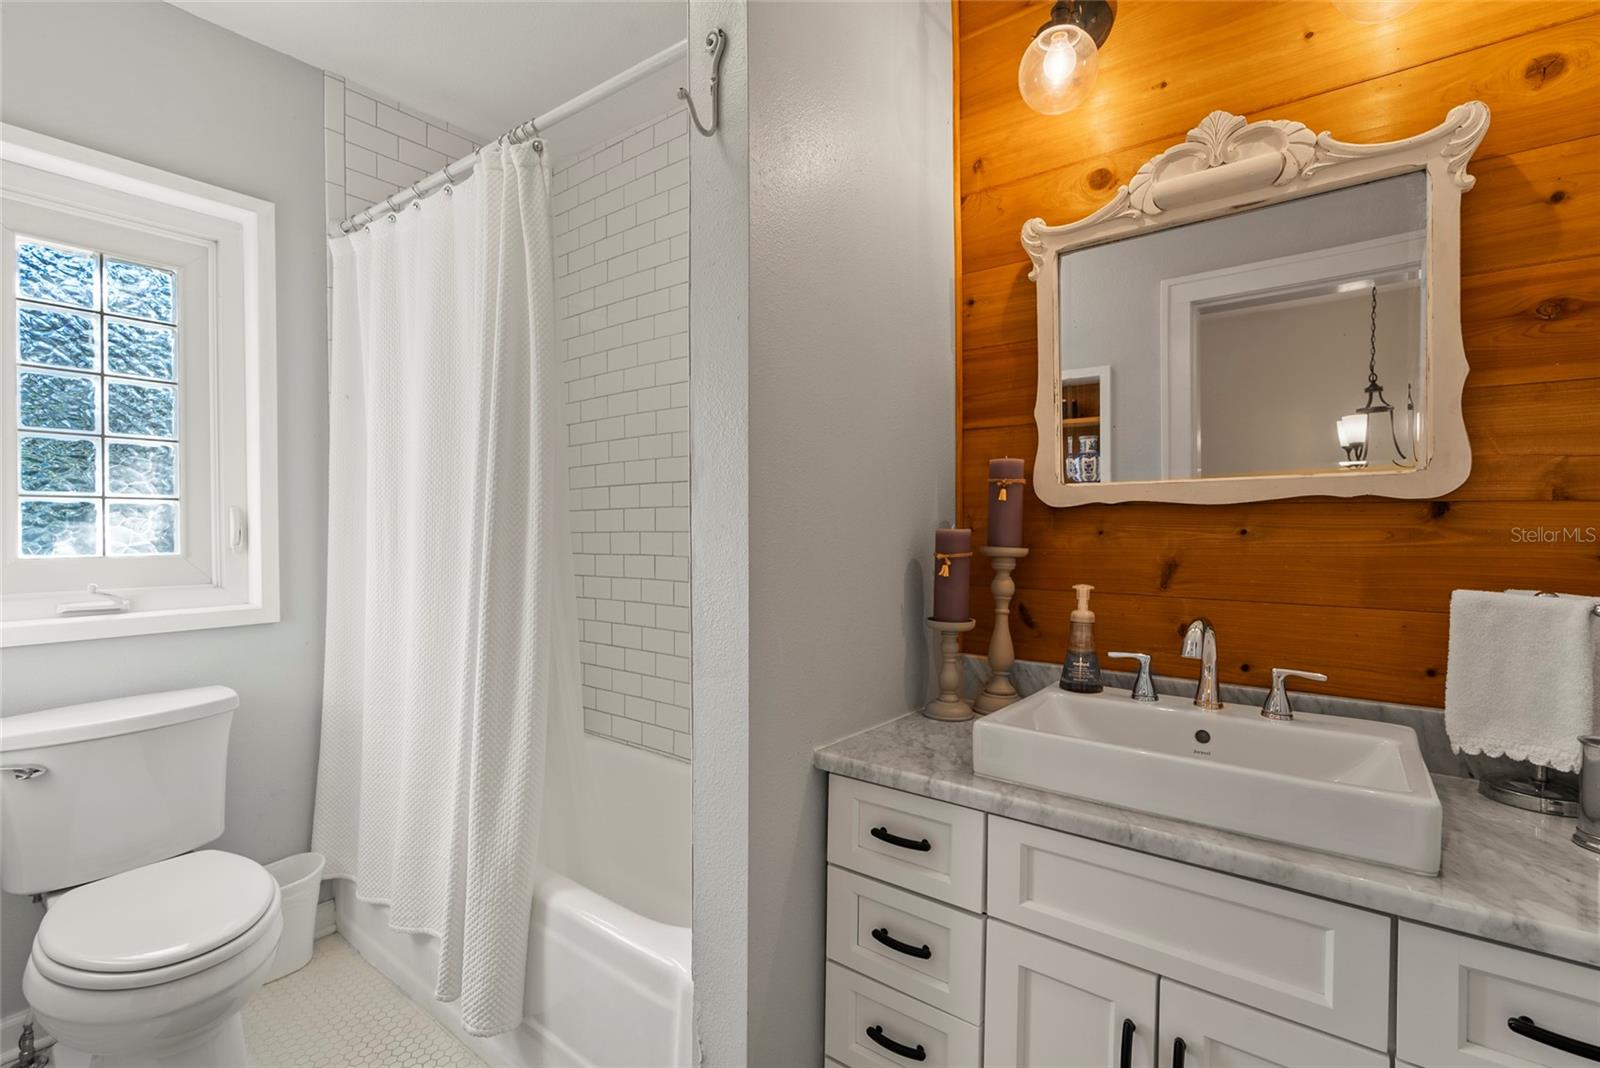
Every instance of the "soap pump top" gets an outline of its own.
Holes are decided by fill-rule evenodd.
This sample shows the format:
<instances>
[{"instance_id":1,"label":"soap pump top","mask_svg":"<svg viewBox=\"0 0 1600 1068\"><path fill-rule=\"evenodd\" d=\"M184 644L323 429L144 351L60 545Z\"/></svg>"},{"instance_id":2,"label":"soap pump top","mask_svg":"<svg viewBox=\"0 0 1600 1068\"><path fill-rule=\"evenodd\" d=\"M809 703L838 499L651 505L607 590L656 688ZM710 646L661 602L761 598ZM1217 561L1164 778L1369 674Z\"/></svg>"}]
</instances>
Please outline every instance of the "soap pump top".
<instances>
[{"instance_id":1,"label":"soap pump top","mask_svg":"<svg viewBox=\"0 0 1600 1068\"><path fill-rule=\"evenodd\" d=\"M1076 584L1072 587L1077 597L1077 605L1070 615L1070 620L1074 623L1086 623L1093 624L1095 620L1095 613L1089 609L1089 596L1095 587L1087 584Z\"/></svg>"}]
</instances>

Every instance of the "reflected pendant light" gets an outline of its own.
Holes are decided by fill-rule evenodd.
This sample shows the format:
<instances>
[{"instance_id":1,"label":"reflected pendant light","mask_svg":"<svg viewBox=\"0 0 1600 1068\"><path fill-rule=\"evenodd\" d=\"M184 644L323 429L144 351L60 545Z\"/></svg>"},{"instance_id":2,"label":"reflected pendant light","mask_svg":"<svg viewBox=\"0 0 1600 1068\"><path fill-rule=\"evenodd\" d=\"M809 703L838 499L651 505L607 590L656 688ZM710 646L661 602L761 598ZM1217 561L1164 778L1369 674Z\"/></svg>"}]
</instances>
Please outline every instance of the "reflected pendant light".
<instances>
[{"instance_id":1,"label":"reflected pendant light","mask_svg":"<svg viewBox=\"0 0 1600 1068\"><path fill-rule=\"evenodd\" d=\"M1036 33L1023 54L1018 73L1019 89L1024 100L1033 110L1049 115L1062 114L1079 104L1091 91L1097 72L1098 50L1109 34L1115 15L1115 0L1058 0L1051 9L1050 18Z\"/></svg>"},{"instance_id":2,"label":"reflected pendant light","mask_svg":"<svg viewBox=\"0 0 1600 1068\"><path fill-rule=\"evenodd\" d=\"M1370 442L1373 416L1386 414L1389 418L1392 442L1399 461L1410 461L1411 457L1399 442L1395 416L1395 407L1387 401L1376 370L1378 285L1375 280L1370 289L1371 297L1369 328L1369 365L1364 403L1352 413L1337 419L1336 426L1339 443L1347 458L1339 463L1341 467L1366 467ZM1408 384L1406 423L1413 451L1415 447L1415 407Z\"/></svg>"}]
</instances>

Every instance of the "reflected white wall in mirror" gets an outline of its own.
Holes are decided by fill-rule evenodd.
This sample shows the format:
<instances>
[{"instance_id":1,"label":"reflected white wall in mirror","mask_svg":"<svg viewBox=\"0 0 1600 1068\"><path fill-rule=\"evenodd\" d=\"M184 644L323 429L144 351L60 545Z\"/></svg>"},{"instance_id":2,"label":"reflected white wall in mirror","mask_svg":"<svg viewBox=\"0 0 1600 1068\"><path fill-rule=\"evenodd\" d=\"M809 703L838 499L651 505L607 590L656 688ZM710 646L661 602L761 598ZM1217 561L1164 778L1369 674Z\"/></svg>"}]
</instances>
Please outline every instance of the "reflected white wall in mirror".
<instances>
[{"instance_id":1,"label":"reflected white wall in mirror","mask_svg":"<svg viewBox=\"0 0 1600 1068\"><path fill-rule=\"evenodd\" d=\"M1303 295L1243 307L1226 301L1198 309L1194 316L1196 378L1194 383L1196 419L1190 477L1218 477L1388 465L1408 467L1416 463L1423 384L1421 279L1415 271L1375 280L1380 299L1373 319L1368 282L1336 283ZM1375 350L1377 375L1396 411L1387 414L1358 412L1367 402L1369 356ZM1346 436L1366 444L1365 456L1357 457L1341 443L1341 419L1357 431Z\"/></svg>"},{"instance_id":2,"label":"reflected white wall in mirror","mask_svg":"<svg viewBox=\"0 0 1600 1068\"><path fill-rule=\"evenodd\" d=\"M1215 111L1180 144L1149 161L1106 207L1081 221L1053 227L1031 219L1022 232L1038 285L1040 376L1036 414L1040 437L1033 483L1045 503L1057 505L1138 500L1216 503L1303 495L1431 497L1460 485L1470 468L1470 449L1459 409L1466 368L1459 323L1459 197L1473 183L1465 165L1488 124L1487 108L1474 102L1452 110L1444 124L1415 138L1379 145L1349 145L1289 121L1252 122Z\"/></svg>"},{"instance_id":3,"label":"reflected white wall in mirror","mask_svg":"<svg viewBox=\"0 0 1600 1068\"><path fill-rule=\"evenodd\" d=\"M1423 175L1415 173L1062 254L1060 268L1063 455L1067 482L1143 481L1347 470L1358 464L1413 464L1417 453L1405 412L1408 394L1418 408L1424 383L1423 285L1428 193ZM1385 416L1371 426L1366 459L1353 461L1336 434L1338 419L1366 405L1372 340L1371 289L1379 288L1376 372L1404 430L1394 435ZM1112 381L1117 388L1108 405L1101 390Z\"/></svg>"}]
</instances>

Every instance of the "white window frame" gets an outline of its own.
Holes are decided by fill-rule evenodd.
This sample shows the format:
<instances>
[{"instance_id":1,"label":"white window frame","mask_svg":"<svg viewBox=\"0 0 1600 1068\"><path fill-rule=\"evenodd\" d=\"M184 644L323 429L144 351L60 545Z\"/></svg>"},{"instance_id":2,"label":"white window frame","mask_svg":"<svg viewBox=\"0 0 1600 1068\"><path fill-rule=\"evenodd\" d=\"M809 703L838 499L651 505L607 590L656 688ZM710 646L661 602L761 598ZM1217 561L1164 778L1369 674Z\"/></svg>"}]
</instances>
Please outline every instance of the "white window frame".
<instances>
[{"instance_id":1,"label":"white window frame","mask_svg":"<svg viewBox=\"0 0 1600 1068\"><path fill-rule=\"evenodd\" d=\"M179 555L131 557L19 557L15 543L19 532L11 520L20 491L15 477L0 478L0 496L7 521L0 525L0 570L7 595L38 595L40 610L53 615L62 590L85 591L90 582L110 589L200 586L210 584L217 574L212 544L214 491L222 473L217 470L219 428L213 426L212 412L225 410L224 399L239 394L236 375L217 366L219 350L212 337L214 243L173 238L28 199L41 179L34 171L19 186L7 185L0 213L0 313L8 329L17 317L16 252L19 239L38 239L175 271L178 312L175 333L179 500ZM17 412L17 371L36 368L18 365L15 334L6 335L0 385L0 411ZM97 398L109 379L92 372L50 367L37 371L96 380ZM14 438L9 436L0 448L9 472L15 469Z\"/></svg>"},{"instance_id":2,"label":"white window frame","mask_svg":"<svg viewBox=\"0 0 1600 1068\"><path fill-rule=\"evenodd\" d=\"M0 451L0 494L5 516L0 534L0 647L272 622L279 620L277 505L276 319L274 206L268 202L0 123L0 222L4 345L0 401L8 415ZM17 449L15 245L18 234L178 271L180 545L177 555L152 557L22 558L16 529ZM90 582L110 594L101 613L62 613L62 606L97 601L86 593Z\"/></svg>"}]
</instances>

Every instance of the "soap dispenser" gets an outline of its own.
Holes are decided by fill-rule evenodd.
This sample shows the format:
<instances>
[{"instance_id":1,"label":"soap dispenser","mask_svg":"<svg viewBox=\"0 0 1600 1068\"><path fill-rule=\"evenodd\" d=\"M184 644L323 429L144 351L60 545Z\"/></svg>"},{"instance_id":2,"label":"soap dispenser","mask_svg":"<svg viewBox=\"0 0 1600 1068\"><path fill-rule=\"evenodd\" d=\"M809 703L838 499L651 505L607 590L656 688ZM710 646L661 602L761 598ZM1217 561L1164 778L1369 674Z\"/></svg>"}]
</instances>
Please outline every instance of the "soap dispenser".
<instances>
[{"instance_id":1,"label":"soap dispenser","mask_svg":"<svg viewBox=\"0 0 1600 1068\"><path fill-rule=\"evenodd\" d=\"M1071 625L1068 649L1060 680L1061 688L1078 693L1097 693L1103 690L1102 678L1094 641L1095 613L1089 609L1089 596L1093 589L1091 585L1080 584L1072 586L1077 596L1077 606L1070 614Z\"/></svg>"}]
</instances>

